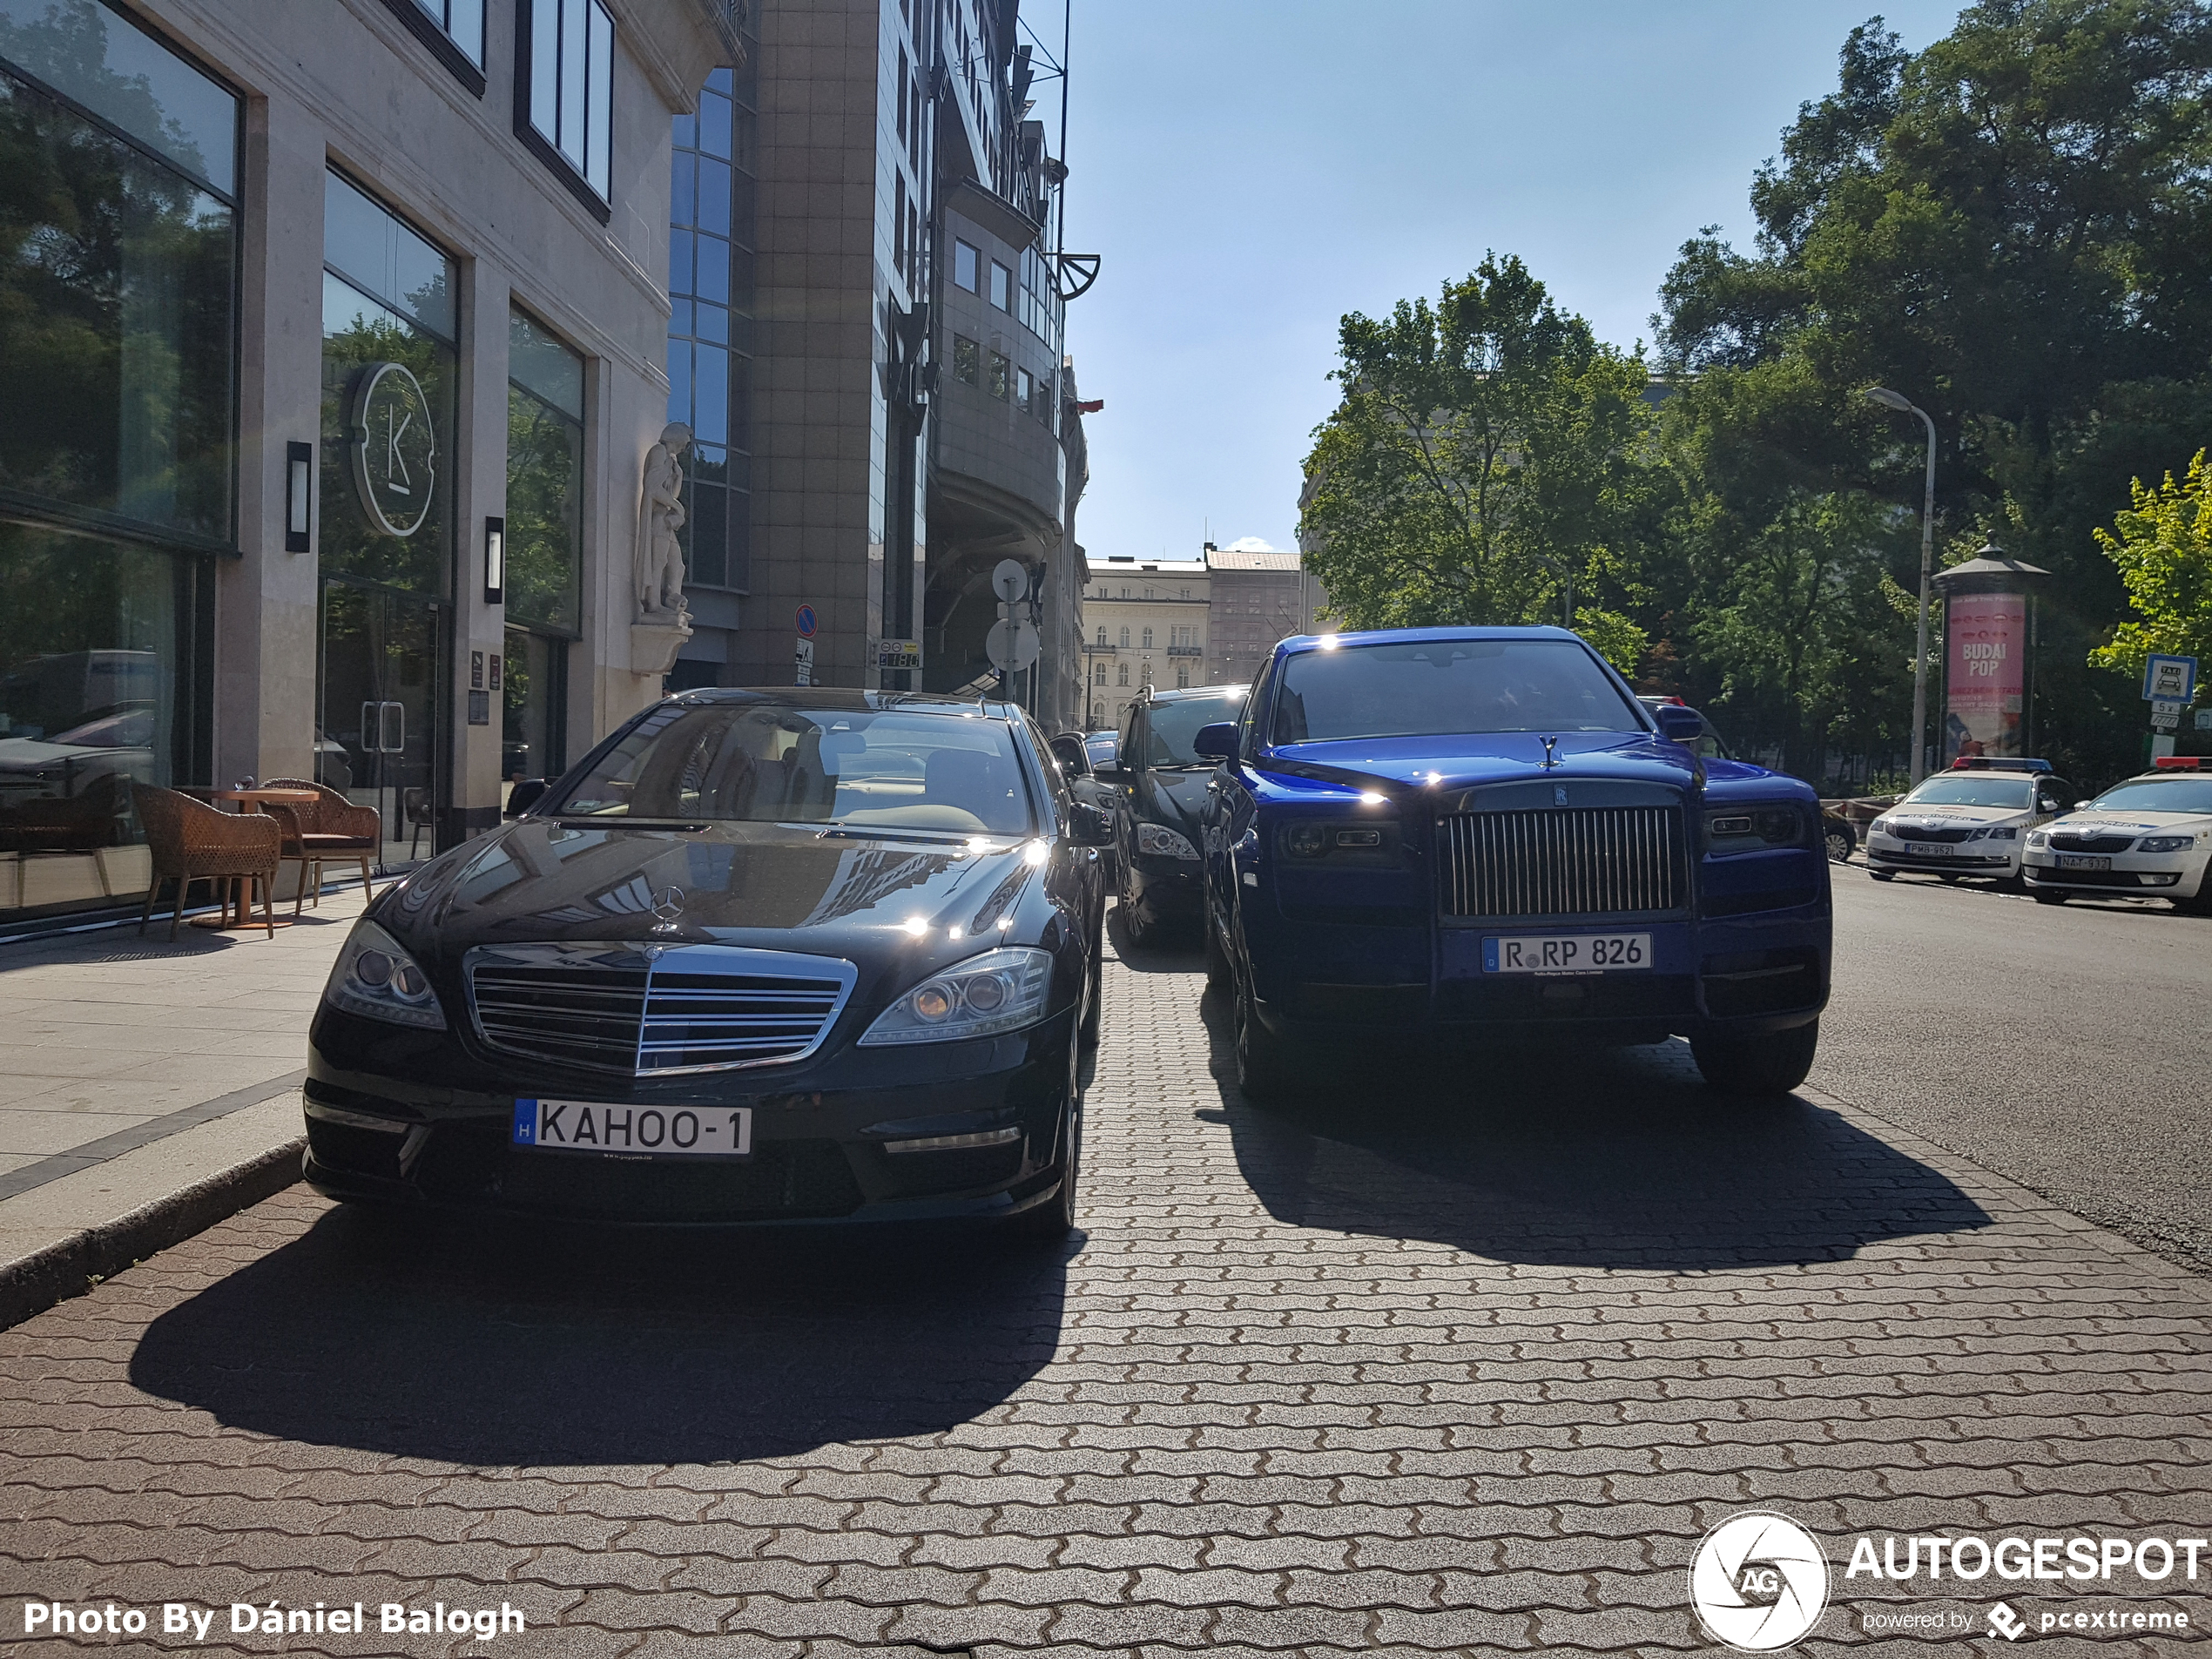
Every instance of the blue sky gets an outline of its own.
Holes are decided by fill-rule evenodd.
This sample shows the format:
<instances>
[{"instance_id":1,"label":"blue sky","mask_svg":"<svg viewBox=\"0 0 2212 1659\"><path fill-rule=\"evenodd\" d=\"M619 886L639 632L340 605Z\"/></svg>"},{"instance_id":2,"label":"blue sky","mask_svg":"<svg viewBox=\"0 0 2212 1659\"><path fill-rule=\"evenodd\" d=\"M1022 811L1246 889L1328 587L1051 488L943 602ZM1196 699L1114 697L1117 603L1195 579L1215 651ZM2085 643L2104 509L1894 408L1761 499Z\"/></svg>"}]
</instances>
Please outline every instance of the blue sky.
<instances>
[{"instance_id":1,"label":"blue sky","mask_svg":"<svg viewBox=\"0 0 2212 1659\"><path fill-rule=\"evenodd\" d=\"M1092 555L1191 556L1208 526L1219 544L1249 536L1293 547L1300 462L1329 408L1337 320L1347 311L1375 313L1469 273L1487 248L1520 254L1559 300L1622 347L1647 337L1659 282L1681 242L1710 222L1749 245L1748 185L1802 102L1832 91L1844 36L1874 12L1873 0L1573 0L1550 4L1448 0L1074 0L1068 234L1070 248L1104 255L1099 284L1069 308L1069 340L1083 395L1107 402L1088 422L1092 482L1078 513L1077 536ZM1892 0L1881 12L1913 50L1948 32L1958 4ZM1056 0L1025 0L1024 15L1056 53L1062 9ZM1056 86L1034 94L1057 143Z\"/></svg>"}]
</instances>

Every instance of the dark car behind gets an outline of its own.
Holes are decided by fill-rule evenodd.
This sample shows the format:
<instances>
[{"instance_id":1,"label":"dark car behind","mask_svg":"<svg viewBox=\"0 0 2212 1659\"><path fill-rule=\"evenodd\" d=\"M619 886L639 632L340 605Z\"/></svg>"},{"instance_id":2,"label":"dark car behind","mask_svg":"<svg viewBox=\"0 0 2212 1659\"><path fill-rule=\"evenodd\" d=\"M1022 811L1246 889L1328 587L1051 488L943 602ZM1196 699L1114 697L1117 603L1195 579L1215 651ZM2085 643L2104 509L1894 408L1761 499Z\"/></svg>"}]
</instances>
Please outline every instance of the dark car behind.
<instances>
[{"instance_id":1,"label":"dark car behind","mask_svg":"<svg viewBox=\"0 0 2212 1659\"><path fill-rule=\"evenodd\" d=\"M1122 804L1114 826L1116 891L1123 924L1132 941L1142 942L1158 930L1194 933L1201 914L1203 825L1215 762L1197 755L1193 745L1197 732L1208 725L1237 718L1249 688L1237 685L1144 691L1131 704L1120 734L1116 767L1104 775L1117 786Z\"/></svg>"},{"instance_id":2,"label":"dark car behind","mask_svg":"<svg viewBox=\"0 0 2212 1659\"><path fill-rule=\"evenodd\" d=\"M307 1179L331 1197L643 1222L716 1223L950 1216L1014 1217L1044 1232L1069 1225L1080 1124L1078 1045L1095 1030L1103 888L1090 814L1069 796L1019 709L894 693L691 691L647 711L601 746L522 819L440 857L376 899L343 950L310 1031Z\"/></svg>"}]
</instances>

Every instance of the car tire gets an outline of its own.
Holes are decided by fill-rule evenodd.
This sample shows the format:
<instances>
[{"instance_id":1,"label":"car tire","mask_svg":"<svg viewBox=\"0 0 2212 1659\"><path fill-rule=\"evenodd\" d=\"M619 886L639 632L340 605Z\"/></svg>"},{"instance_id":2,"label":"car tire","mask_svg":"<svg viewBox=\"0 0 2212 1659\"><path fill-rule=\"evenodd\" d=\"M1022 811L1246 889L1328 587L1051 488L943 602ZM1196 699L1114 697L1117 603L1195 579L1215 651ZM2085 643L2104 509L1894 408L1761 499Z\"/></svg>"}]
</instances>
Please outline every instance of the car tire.
<instances>
[{"instance_id":1,"label":"car tire","mask_svg":"<svg viewBox=\"0 0 2212 1659\"><path fill-rule=\"evenodd\" d=\"M1053 1197L1016 1214L1006 1225L1014 1237L1028 1241L1062 1243L1075 1229L1076 1190L1080 1166L1081 1099L1080 1081L1080 1045L1071 1043L1067 1091L1057 1128L1059 1155L1055 1164L1058 1184Z\"/></svg>"},{"instance_id":2,"label":"car tire","mask_svg":"<svg viewBox=\"0 0 2212 1659\"><path fill-rule=\"evenodd\" d=\"M1785 1030L1743 1036L1693 1036L1691 1046L1694 1061L1708 1084L1723 1095L1748 1098L1770 1098L1786 1096L1805 1081L1818 1046L1818 1021Z\"/></svg>"},{"instance_id":3,"label":"car tire","mask_svg":"<svg viewBox=\"0 0 2212 1659\"><path fill-rule=\"evenodd\" d=\"M1231 988L1234 977L1231 962L1208 907L1203 914L1202 926L1204 935L1205 965L1205 983L1210 989L1224 990Z\"/></svg>"},{"instance_id":4,"label":"car tire","mask_svg":"<svg viewBox=\"0 0 2212 1659\"><path fill-rule=\"evenodd\" d=\"M1848 862L1855 843L1848 833L1839 831L1829 831L1824 837L1827 855L1831 862L1840 864Z\"/></svg>"},{"instance_id":5,"label":"car tire","mask_svg":"<svg viewBox=\"0 0 2212 1659\"><path fill-rule=\"evenodd\" d=\"M1125 933L1130 941L1134 945L1143 946L1153 942L1154 927L1143 916L1141 903L1133 898L1126 881L1117 882L1116 897Z\"/></svg>"},{"instance_id":6,"label":"car tire","mask_svg":"<svg viewBox=\"0 0 2212 1659\"><path fill-rule=\"evenodd\" d=\"M1281 1100L1298 1091L1305 1079L1284 1041L1267 1030L1256 1015L1248 989L1240 984L1236 996L1234 1049L1238 1085L1248 1101L1261 1104Z\"/></svg>"},{"instance_id":7,"label":"car tire","mask_svg":"<svg viewBox=\"0 0 2212 1659\"><path fill-rule=\"evenodd\" d=\"M2051 905L2060 905L2066 903L2069 895L2066 890L2037 886L2030 888L2033 900L2040 904Z\"/></svg>"}]
</instances>

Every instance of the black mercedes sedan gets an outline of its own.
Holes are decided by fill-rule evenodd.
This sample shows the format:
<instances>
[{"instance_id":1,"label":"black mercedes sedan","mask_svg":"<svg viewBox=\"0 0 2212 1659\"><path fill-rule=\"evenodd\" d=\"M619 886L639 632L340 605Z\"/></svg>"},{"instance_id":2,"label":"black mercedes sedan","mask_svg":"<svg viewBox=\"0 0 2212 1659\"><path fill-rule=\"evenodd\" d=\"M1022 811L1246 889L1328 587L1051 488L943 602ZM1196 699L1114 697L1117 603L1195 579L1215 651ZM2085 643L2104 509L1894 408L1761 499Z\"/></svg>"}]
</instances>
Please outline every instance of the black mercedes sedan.
<instances>
[{"instance_id":1,"label":"black mercedes sedan","mask_svg":"<svg viewBox=\"0 0 2212 1659\"><path fill-rule=\"evenodd\" d=\"M1036 728L1015 705L921 695L801 689L691 691L663 701L620 729L518 819L439 857L376 898L341 952L311 1029L306 1179L328 1197L630 1222L715 1224L976 1217L1055 1237L1071 1226L1081 1127L1080 1049L1097 1031L1103 887L1096 813L1070 798Z\"/></svg>"}]
</instances>

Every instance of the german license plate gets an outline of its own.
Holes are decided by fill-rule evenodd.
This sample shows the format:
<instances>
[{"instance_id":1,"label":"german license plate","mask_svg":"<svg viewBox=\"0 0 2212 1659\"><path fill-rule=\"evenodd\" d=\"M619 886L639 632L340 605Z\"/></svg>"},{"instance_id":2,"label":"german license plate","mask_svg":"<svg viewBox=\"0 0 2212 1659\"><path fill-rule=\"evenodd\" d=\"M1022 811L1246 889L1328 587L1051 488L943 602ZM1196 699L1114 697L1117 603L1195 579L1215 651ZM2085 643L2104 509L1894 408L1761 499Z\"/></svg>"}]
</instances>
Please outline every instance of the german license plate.
<instances>
[{"instance_id":1,"label":"german license plate","mask_svg":"<svg viewBox=\"0 0 2212 1659\"><path fill-rule=\"evenodd\" d=\"M1905 849L1910 855L1926 858L1946 858L1952 856L1955 849L1948 844L1936 843L1919 843L1907 841Z\"/></svg>"},{"instance_id":2,"label":"german license plate","mask_svg":"<svg viewBox=\"0 0 2212 1659\"><path fill-rule=\"evenodd\" d=\"M748 1157L752 1151L750 1108L643 1106L554 1099L516 1099L512 1122L511 1142L519 1146L637 1157Z\"/></svg>"},{"instance_id":3,"label":"german license plate","mask_svg":"<svg viewBox=\"0 0 2212 1659\"><path fill-rule=\"evenodd\" d=\"M1651 937L1648 933L1549 936L1487 937L1482 941L1485 973L1512 974L1580 974L1643 970L1652 968Z\"/></svg>"},{"instance_id":4,"label":"german license plate","mask_svg":"<svg viewBox=\"0 0 2212 1659\"><path fill-rule=\"evenodd\" d=\"M2111 857L2106 856L2061 853L2058 855L2058 866L2060 869L2098 872L2108 872L2112 867Z\"/></svg>"}]
</instances>

